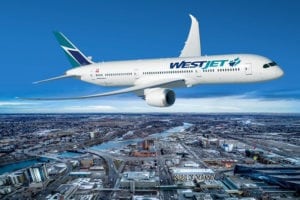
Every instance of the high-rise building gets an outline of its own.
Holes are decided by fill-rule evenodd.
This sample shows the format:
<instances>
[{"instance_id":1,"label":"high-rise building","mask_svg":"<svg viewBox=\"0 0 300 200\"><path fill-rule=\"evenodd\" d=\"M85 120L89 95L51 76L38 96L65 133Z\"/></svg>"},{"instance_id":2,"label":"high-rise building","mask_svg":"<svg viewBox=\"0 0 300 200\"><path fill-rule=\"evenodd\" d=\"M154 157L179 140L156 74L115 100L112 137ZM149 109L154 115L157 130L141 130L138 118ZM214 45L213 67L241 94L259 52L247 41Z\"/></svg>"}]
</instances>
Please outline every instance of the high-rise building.
<instances>
[{"instance_id":1,"label":"high-rise building","mask_svg":"<svg viewBox=\"0 0 300 200\"><path fill-rule=\"evenodd\" d=\"M26 181L26 177L24 175L23 171L18 171L16 172L15 172L11 174L8 176L11 184L16 185L22 184Z\"/></svg>"},{"instance_id":2,"label":"high-rise building","mask_svg":"<svg viewBox=\"0 0 300 200\"><path fill-rule=\"evenodd\" d=\"M44 164L39 163L31 167L26 170L26 174L28 177L30 182L32 182L37 183L42 182L48 179L48 173L46 167L46 165Z\"/></svg>"}]
</instances>

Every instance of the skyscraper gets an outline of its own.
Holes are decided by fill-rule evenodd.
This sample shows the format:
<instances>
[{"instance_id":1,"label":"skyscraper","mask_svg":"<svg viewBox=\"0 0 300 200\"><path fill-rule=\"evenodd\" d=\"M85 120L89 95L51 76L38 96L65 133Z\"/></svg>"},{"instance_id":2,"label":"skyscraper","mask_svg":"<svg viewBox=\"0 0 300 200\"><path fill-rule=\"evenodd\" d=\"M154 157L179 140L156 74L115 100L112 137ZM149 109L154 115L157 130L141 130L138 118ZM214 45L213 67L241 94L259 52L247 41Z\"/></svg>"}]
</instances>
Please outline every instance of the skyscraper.
<instances>
[{"instance_id":1,"label":"skyscraper","mask_svg":"<svg viewBox=\"0 0 300 200\"><path fill-rule=\"evenodd\" d=\"M34 165L26 170L30 183L31 182L37 183L42 182L48 179L48 174L45 163L41 163Z\"/></svg>"}]
</instances>

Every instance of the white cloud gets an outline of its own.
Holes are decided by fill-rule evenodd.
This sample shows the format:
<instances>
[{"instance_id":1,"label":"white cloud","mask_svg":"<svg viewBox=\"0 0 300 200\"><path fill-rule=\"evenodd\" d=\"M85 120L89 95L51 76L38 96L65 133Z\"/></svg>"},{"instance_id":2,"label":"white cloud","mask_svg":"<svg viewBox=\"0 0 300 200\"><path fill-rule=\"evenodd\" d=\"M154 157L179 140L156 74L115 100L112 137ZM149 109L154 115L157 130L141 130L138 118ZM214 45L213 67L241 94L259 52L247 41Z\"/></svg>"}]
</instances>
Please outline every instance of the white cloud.
<instances>
[{"instance_id":1,"label":"white cloud","mask_svg":"<svg viewBox=\"0 0 300 200\"><path fill-rule=\"evenodd\" d=\"M275 99L248 98L244 95L239 96L214 97L206 98L189 98L191 99L183 98L177 99L174 105L170 107L164 108L157 108L148 106L144 101L138 100L128 100L119 105L120 107L120 111L131 112L184 112L207 113L212 113L210 112L219 113L227 113L233 112L237 113L242 112L269 113L300 113L300 100L280 99L281 100Z\"/></svg>"},{"instance_id":2,"label":"white cloud","mask_svg":"<svg viewBox=\"0 0 300 200\"><path fill-rule=\"evenodd\" d=\"M40 101L37 103L32 103L32 101L0 101L0 113L65 113L63 112L75 113L93 112L116 113L120 112L125 113L161 112L182 112L205 113L282 113L300 113L300 100L286 99L277 99L255 98L250 94L250 97L246 93L246 95L219 97L195 98L178 98L173 106L164 108L158 108L149 106L142 99L136 98L119 98L117 99L103 98L87 100L65 101Z\"/></svg>"},{"instance_id":3,"label":"white cloud","mask_svg":"<svg viewBox=\"0 0 300 200\"><path fill-rule=\"evenodd\" d=\"M175 109L180 110L189 110L192 112L246 112L267 113L300 113L300 100L280 99L281 100L275 99L247 98L246 96L230 96L228 97L221 97L190 99L178 99L176 106L175 104ZM181 108L177 107L181 105Z\"/></svg>"},{"instance_id":4,"label":"white cloud","mask_svg":"<svg viewBox=\"0 0 300 200\"><path fill-rule=\"evenodd\" d=\"M90 112L88 113L95 112L116 112L117 109L115 107L108 105L93 105L83 106L77 105L76 106L72 106L62 107L64 108L60 109L60 112Z\"/></svg>"},{"instance_id":5,"label":"white cloud","mask_svg":"<svg viewBox=\"0 0 300 200\"><path fill-rule=\"evenodd\" d=\"M18 106L32 104L28 102L14 101L0 101L0 105L1 107L4 106Z\"/></svg>"}]
</instances>

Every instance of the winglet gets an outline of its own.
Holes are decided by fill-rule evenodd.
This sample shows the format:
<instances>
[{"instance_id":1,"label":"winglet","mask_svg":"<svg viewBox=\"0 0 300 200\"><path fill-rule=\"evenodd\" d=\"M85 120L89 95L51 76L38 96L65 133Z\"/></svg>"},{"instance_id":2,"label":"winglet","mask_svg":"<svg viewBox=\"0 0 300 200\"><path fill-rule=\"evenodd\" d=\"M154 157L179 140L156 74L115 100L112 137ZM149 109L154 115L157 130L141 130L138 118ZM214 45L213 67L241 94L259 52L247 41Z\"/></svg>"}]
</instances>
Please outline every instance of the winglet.
<instances>
[{"instance_id":1,"label":"winglet","mask_svg":"<svg viewBox=\"0 0 300 200\"><path fill-rule=\"evenodd\" d=\"M183 48L179 57L200 57L201 55L201 47L200 40L199 25L197 20L193 15L189 14L189 15L191 19L191 25L190 29L184 48Z\"/></svg>"}]
</instances>

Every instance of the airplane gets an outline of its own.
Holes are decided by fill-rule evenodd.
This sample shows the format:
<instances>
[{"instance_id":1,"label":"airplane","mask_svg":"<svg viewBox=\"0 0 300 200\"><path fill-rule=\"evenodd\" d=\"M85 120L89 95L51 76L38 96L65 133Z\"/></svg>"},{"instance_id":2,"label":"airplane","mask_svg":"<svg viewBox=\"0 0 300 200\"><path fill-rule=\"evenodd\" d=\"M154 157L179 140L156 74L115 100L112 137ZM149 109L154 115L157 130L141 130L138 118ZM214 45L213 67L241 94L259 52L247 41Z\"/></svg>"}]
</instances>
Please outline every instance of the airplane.
<instances>
[{"instance_id":1,"label":"airplane","mask_svg":"<svg viewBox=\"0 0 300 200\"><path fill-rule=\"evenodd\" d=\"M93 98L132 92L145 100L148 105L158 107L167 107L173 105L176 99L176 95L172 88L183 87L191 87L196 85L213 84L238 83L247 83L265 81L276 79L283 76L284 72L276 63L268 58L259 55L249 54L236 54L204 56L201 55L201 47L198 21L193 15L189 15L191 19L191 25L187 39L179 57L154 59L132 60L104 62L94 63L91 58L84 55L65 35L60 32L53 32L56 38L67 57L73 67L63 75L35 82L33 83L38 83L67 78L75 78L93 84L104 86L126 86L125 88L103 93L74 97L52 98L26 98L33 100L65 100Z\"/></svg>"}]
</instances>

